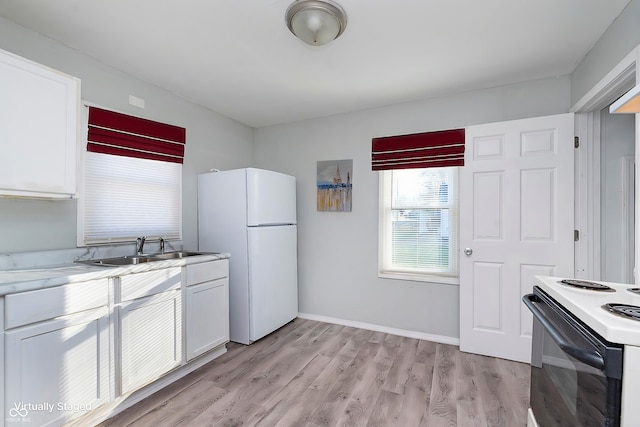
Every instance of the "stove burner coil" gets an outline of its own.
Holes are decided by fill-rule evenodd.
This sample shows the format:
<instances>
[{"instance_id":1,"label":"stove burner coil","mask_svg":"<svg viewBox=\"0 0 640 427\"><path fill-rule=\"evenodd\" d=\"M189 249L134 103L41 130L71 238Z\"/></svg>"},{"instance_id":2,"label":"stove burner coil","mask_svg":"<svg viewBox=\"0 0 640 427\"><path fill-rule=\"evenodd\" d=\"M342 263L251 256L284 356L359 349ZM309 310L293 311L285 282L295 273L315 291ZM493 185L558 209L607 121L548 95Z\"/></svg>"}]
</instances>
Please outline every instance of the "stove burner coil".
<instances>
[{"instance_id":1,"label":"stove burner coil","mask_svg":"<svg viewBox=\"0 0 640 427\"><path fill-rule=\"evenodd\" d=\"M612 303L601 306L605 309L614 314L624 317L636 320L640 320L640 307L638 306L624 304Z\"/></svg>"},{"instance_id":2,"label":"stove burner coil","mask_svg":"<svg viewBox=\"0 0 640 427\"><path fill-rule=\"evenodd\" d=\"M582 289L600 291L611 292L615 292L615 290L608 286L600 283L571 279L564 279L559 281L559 283L569 286L578 288Z\"/></svg>"}]
</instances>

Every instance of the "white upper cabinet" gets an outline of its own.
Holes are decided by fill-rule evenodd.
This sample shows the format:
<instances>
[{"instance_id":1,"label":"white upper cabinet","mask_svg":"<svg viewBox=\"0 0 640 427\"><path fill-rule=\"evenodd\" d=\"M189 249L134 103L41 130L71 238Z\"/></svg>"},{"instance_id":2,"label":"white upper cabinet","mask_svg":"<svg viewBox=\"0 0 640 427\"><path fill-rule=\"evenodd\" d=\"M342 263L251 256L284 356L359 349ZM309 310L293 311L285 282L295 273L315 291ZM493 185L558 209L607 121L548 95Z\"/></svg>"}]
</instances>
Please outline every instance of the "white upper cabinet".
<instances>
[{"instance_id":1,"label":"white upper cabinet","mask_svg":"<svg viewBox=\"0 0 640 427\"><path fill-rule=\"evenodd\" d=\"M73 197L76 192L76 152L80 98L80 80L76 78L4 51L0 50L0 122L0 146L2 150L0 157L0 196L63 198Z\"/></svg>"}]
</instances>

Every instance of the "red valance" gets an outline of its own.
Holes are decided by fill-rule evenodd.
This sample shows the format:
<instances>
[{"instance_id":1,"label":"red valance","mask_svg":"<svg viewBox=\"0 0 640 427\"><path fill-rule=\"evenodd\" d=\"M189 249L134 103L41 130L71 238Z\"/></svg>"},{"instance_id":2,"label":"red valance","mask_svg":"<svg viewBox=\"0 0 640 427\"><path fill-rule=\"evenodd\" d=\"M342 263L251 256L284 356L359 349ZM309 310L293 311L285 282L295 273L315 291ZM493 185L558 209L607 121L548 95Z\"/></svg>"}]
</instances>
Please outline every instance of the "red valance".
<instances>
[{"instance_id":1,"label":"red valance","mask_svg":"<svg viewBox=\"0 0 640 427\"><path fill-rule=\"evenodd\" d=\"M186 132L185 128L144 119L93 107L89 107L89 125L87 151L116 155L179 163L183 163L184 155L184 146L186 142Z\"/></svg>"},{"instance_id":2,"label":"red valance","mask_svg":"<svg viewBox=\"0 0 640 427\"><path fill-rule=\"evenodd\" d=\"M438 167L464 166L465 134L465 128L396 136L372 138L372 170L381 170Z\"/></svg>"}]
</instances>

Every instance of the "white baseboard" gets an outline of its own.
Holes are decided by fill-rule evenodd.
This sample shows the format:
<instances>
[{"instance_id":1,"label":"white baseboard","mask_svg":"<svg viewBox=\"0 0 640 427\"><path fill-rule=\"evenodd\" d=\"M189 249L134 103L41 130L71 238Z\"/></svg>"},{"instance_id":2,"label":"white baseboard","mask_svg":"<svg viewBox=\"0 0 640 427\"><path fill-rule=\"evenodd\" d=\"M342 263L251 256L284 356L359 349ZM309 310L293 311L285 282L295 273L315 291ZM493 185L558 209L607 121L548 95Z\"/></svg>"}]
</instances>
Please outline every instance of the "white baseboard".
<instances>
[{"instance_id":1,"label":"white baseboard","mask_svg":"<svg viewBox=\"0 0 640 427\"><path fill-rule=\"evenodd\" d=\"M330 317L305 313L298 313L299 318L329 323L352 327L391 334L411 338L458 346L460 343L459 338L424 333L415 331L411 331L378 325L362 322L353 321Z\"/></svg>"}]
</instances>

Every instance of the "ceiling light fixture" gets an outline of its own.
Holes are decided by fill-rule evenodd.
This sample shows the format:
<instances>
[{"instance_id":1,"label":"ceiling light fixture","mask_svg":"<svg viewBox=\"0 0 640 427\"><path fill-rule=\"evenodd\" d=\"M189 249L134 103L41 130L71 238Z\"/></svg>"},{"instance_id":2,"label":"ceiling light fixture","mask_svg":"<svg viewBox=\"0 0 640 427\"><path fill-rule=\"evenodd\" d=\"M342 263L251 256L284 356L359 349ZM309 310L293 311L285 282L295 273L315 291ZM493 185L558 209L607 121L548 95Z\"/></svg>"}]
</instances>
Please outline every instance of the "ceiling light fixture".
<instances>
[{"instance_id":1,"label":"ceiling light fixture","mask_svg":"<svg viewBox=\"0 0 640 427\"><path fill-rule=\"evenodd\" d=\"M330 0L297 0L288 7L286 14L286 22L289 29L294 35L309 45L318 46L326 44L340 36L343 33L347 23L347 17L343 8L336 3Z\"/></svg>"}]
</instances>

